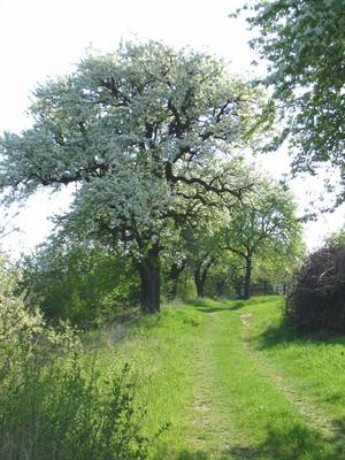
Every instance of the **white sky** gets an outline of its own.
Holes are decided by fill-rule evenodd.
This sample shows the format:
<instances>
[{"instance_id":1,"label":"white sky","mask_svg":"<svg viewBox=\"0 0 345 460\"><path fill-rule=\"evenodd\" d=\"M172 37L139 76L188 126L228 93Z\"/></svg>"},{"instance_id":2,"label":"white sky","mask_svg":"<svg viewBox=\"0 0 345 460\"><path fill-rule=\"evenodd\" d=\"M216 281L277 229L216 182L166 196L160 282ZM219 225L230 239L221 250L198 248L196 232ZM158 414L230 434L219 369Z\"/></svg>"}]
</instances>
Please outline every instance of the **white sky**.
<instances>
[{"instance_id":1,"label":"white sky","mask_svg":"<svg viewBox=\"0 0 345 460\"><path fill-rule=\"evenodd\" d=\"M206 49L223 56L234 62L234 71L248 69L252 54L246 43L245 23L228 19L229 12L239 6L244 0L172 0L96 0L0 0L0 36L2 67L0 78L0 133L5 129L21 129L25 121L24 112L29 103L28 95L38 82L44 81L47 77L66 73L72 69L72 65L85 55L85 50L91 47L106 52L115 49L121 38L158 39L178 47L189 45L200 49Z\"/></svg>"},{"instance_id":2,"label":"white sky","mask_svg":"<svg viewBox=\"0 0 345 460\"><path fill-rule=\"evenodd\" d=\"M251 73L250 63L255 56L246 43L249 36L244 21L229 19L228 14L242 4L244 0L96 0L0 0L0 51L2 70L0 74L0 134L5 130L20 131L30 123L24 111L29 104L29 95L38 82L43 82L47 77L67 73L72 70L73 64L83 57L89 47L105 52L115 49L121 38L157 39L180 48L188 45L198 49L210 51L231 61L231 68L234 73L242 73L247 76ZM2 247L7 252L17 255L22 251L27 251L40 241L48 233L50 226L46 219L47 213L56 212L64 205L66 196L55 198L40 194L30 200L26 210L22 212L17 222L23 231L3 240ZM319 243L322 236L331 232L344 218L344 213L340 216L335 214L307 227L308 246L312 247ZM264 163L275 173L287 170L288 162L284 156L276 155ZM307 184L299 187L300 201L303 194L301 188L311 188Z\"/></svg>"}]
</instances>

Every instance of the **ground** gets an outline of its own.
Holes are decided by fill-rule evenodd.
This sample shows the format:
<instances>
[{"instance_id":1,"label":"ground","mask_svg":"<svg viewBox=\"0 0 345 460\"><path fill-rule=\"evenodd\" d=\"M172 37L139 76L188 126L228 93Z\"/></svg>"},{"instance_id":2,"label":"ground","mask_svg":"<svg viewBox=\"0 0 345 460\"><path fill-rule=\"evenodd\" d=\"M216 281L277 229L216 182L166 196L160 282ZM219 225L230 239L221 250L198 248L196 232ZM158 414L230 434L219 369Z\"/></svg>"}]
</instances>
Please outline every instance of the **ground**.
<instances>
[{"instance_id":1,"label":"ground","mask_svg":"<svg viewBox=\"0 0 345 460\"><path fill-rule=\"evenodd\" d=\"M147 402L147 430L152 433L168 422L169 426L157 440L155 447L155 459L202 460L252 459L271 460L338 460L345 459L345 379L344 372L345 340L340 337L326 341L315 341L310 338L292 338L281 323L281 299L277 297L265 297L246 302L196 302L186 305L175 305L164 308L162 315L131 326L127 336L119 342L108 344L117 358L117 366L128 360L139 383L139 400ZM105 361L109 360L109 350Z\"/></svg>"}]
</instances>

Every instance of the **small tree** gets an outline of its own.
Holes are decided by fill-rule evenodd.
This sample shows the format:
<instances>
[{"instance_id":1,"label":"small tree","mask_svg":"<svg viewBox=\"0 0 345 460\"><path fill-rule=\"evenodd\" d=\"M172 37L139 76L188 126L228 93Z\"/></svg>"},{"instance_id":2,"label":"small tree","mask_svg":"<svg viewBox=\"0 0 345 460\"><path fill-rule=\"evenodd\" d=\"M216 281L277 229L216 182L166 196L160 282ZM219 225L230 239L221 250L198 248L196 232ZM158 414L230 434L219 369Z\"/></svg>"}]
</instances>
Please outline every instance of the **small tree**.
<instances>
[{"instance_id":1,"label":"small tree","mask_svg":"<svg viewBox=\"0 0 345 460\"><path fill-rule=\"evenodd\" d=\"M237 203L232 209L230 219L224 230L223 247L240 257L244 263L244 288L243 297L247 300L250 296L250 288L255 258L268 258L277 259L285 256L287 262L292 253L296 253L301 236L301 228L295 214L295 205L290 194L286 188L277 184L272 184L266 181L256 179L256 184L245 198Z\"/></svg>"},{"instance_id":2,"label":"small tree","mask_svg":"<svg viewBox=\"0 0 345 460\"><path fill-rule=\"evenodd\" d=\"M204 297L206 294L206 286L209 273L211 269L214 265L218 264L221 258L221 239L222 229L221 224L228 211L224 204L223 200L219 198L208 202L206 206L201 203L194 211L196 211L194 218L188 220L183 224L180 225L179 232L175 232L175 238L170 237L167 243L168 248L167 252L169 256L170 261L168 274L170 279L170 284L176 292L176 284L178 277L184 270L188 271L193 279L198 297ZM245 179L247 171L242 167L242 174Z\"/></svg>"},{"instance_id":3,"label":"small tree","mask_svg":"<svg viewBox=\"0 0 345 460\"><path fill-rule=\"evenodd\" d=\"M197 294L197 296L201 298L205 296L206 283L211 267L214 266L219 258L220 243L219 234L219 209L207 212L193 228L185 229L183 236L185 243L187 263L192 272Z\"/></svg>"},{"instance_id":4,"label":"small tree","mask_svg":"<svg viewBox=\"0 0 345 460\"><path fill-rule=\"evenodd\" d=\"M209 272L206 288L208 297L209 296L220 298L223 297L229 298L230 297L240 297L242 294L242 290L244 278L244 268L243 259L235 254L229 251L220 250L215 264L211 268ZM219 242L221 246L222 239L220 237Z\"/></svg>"}]
</instances>

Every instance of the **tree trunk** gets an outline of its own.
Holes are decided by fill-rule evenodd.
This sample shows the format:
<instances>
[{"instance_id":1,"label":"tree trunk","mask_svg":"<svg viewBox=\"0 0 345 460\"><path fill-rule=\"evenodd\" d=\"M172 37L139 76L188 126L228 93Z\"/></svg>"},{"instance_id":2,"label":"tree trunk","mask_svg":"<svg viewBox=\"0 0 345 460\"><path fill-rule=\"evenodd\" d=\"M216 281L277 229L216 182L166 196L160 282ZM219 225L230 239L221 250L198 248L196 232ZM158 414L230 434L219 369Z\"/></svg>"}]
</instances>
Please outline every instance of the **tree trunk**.
<instances>
[{"instance_id":1,"label":"tree trunk","mask_svg":"<svg viewBox=\"0 0 345 460\"><path fill-rule=\"evenodd\" d=\"M201 270L202 269L198 268L194 270L194 280L197 292L197 295L199 298L204 297L205 285L205 284L203 281L201 274Z\"/></svg>"},{"instance_id":2,"label":"tree trunk","mask_svg":"<svg viewBox=\"0 0 345 460\"><path fill-rule=\"evenodd\" d=\"M252 258L250 255L246 257L245 262L245 270L244 289L244 293L243 298L245 299L249 299L251 294L250 291L251 284L252 270Z\"/></svg>"},{"instance_id":3,"label":"tree trunk","mask_svg":"<svg viewBox=\"0 0 345 460\"><path fill-rule=\"evenodd\" d=\"M216 289L217 297L222 297L224 296L224 292L225 288L226 279L222 279L216 283Z\"/></svg>"},{"instance_id":4,"label":"tree trunk","mask_svg":"<svg viewBox=\"0 0 345 460\"><path fill-rule=\"evenodd\" d=\"M283 284L283 295L285 296L287 293L287 286L284 282Z\"/></svg>"},{"instance_id":5,"label":"tree trunk","mask_svg":"<svg viewBox=\"0 0 345 460\"><path fill-rule=\"evenodd\" d=\"M243 284L242 279L241 281L237 281L234 285L235 293L236 291L237 298L243 298L243 292L242 287L243 289Z\"/></svg>"},{"instance_id":6,"label":"tree trunk","mask_svg":"<svg viewBox=\"0 0 345 460\"><path fill-rule=\"evenodd\" d=\"M169 283L167 295L169 300L173 300L175 299L177 294L178 280L180 275L184 269L185 267L185 263L184 263L179 267L177 263L175 263L171 266L168 277L169 279Z\"/></svg>"},{"instance_id":7,"label":"tree trunk","mask_svg":"<svg viewBox=\"0 0 345 460\"><path fill-rule=\"evenodd\" d=\"M146 256L140 265L141 285L141 310L146 314L152 314L160 312L160 248L159 244L154 244L147 252Z\"/></svg>"},{"instance_id":8,"label":"tree trunk","mask_svg":"<svg viewBox=\"0 0 345 460\"><path fill-rule=\"evenodd\" d=\"M197 291L197 296L200 297L204 297L205 295L205 288L208 272L210 268L214 261L214 259L210 259L204 266L201 265L194 270L194 279Z\"/></svg>"}]
</instances>

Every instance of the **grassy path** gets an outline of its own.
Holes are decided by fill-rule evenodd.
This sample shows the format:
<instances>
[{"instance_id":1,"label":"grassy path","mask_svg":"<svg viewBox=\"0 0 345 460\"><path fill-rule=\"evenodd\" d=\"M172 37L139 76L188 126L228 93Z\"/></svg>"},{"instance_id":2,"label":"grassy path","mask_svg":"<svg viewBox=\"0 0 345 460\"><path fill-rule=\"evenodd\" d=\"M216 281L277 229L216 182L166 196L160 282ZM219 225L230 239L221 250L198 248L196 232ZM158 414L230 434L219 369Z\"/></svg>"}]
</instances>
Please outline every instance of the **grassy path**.
<instances>
[{"instance_id":1,"label":"grassy path","mask_svg":"<svg viewBox=\"0 0 345 460\"><path fill-rule=\"evenodd\" d=\"M245 313L240 316L243 324L243 340L248 353L248 359L255 363L257 369L267 377L271 384L275 386L278 391L283 394L288 401L292 404L303 418L306 424L310 429L319 431L326 436L331 436L334 430L332 426L331 419L322 409L315 404L306 396L298 392L292 381L275 363L270 360L262 353L250 346L251 338L251 323L252 313L247 314Z\"/></svg>"},{"instance_id":2,"label":"grassy path","mask_svg":"<svg viewBox=\"0 0 345 460\"><path fill-rule=\"evenodd\" d=\"M198 449L199 455L208 458L218 457L231 446L229 444L229 439L235 437L235 431L228 413L217 387L218 383L216 379L217 374L218 364L214 351L214 341L219 329L219 316L214 314L209 314L204 328L202 338L193 351L193 359L194 363L193 372L195 384L191 409L190 418L191 434L189 438L189 446L194 446Z\"/></svg>"},{"instance_id":3,"label":"grassy path","mask_svg":"<svg viewBox=\"0 0 345 460\"><path fill-rule=\"evenodd\" d=\"M146 401L148 413L146 425L148 431L154 434L167 420L171 427L157 440L155 460L340 460L345 459L345 387L344 364L345 343L319 344L286 340L281 329L277 299L267 298L256 302L223 304L212 302L166 308L159 317L149 318L136 324L127 337L104 353L102 366L109 370L115 361L117 367L128 360L141 385L139 399Z\"/></svg>"},{"instance_id":4,"label":"grassy path","mask_svg":"<svg viewBox=\"0 0 345 460\"><path fill-rule=\"evenodd\" d=\"M251 324L258 306L250 306L240 309L235 306L226 308L218 307L199 307L198 312L206 317L206 324L202 331L202 348L195 348L195 379L196 385L193 416L197 422L192 423L194 440L193 444L200 447L204 458L231 459L277 459L281 460L314 459L338 459L345 458L340 439L336 437L330 418L319 406L315 404L294 386L294 381L285 377L284 373L279 371L277 364L255 348Z\"/></svg>"}]
</instances>

